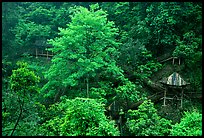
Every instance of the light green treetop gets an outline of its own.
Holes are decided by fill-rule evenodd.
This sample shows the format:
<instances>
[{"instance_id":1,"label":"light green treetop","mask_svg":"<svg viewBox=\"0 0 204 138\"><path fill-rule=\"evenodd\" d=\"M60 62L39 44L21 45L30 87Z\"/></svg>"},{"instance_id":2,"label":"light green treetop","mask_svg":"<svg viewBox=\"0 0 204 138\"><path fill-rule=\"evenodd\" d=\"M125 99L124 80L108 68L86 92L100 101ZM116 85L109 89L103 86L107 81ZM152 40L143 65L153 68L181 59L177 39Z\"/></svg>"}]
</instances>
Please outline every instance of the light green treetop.
<instances>
[{"instance_id":1,"label":"light green treetop","mask_svg":"<svg viewBox=\"0 0 204 138\"><path fill-rule=\"evenodd\" d=\"M120 44L115 38L119 30L114 26L114 22L110 21L107 21L107 13L99 8L98 4L90 5L90 11L86 8L80 6L71 8L70 11L72 13L71 18L71 23L67 24L68 28L59 28L60 32L59 34L60 36L50 40L49 43L53 45L53 48L50 49L56 54L52 60L53 65L50 68L45 77L50 81L43 87L46 88L52 85L53 81L58 81L58 83L54 85L63 86L73 86L77 85L79 80L83 78L88 78L95 77L98 71L111 75L116 78L123 78L122 70L117 66L115 60L118 54L117 49Z\"/></svg>"}]
</instances>

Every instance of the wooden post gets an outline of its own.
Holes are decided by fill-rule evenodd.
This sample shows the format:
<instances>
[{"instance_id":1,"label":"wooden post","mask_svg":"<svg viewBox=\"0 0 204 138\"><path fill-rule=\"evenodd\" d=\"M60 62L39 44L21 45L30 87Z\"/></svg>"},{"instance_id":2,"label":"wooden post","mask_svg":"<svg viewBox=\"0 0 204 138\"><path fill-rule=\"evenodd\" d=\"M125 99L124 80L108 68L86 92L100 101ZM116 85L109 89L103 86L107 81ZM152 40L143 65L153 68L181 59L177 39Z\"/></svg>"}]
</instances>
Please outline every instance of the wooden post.
<instances>
[{"instance_id":1,"label":"wooden post","mask_svg":"<svg viewBox=\"0 0 204 138\"><path fill-rule=\"evenodd\" d=\"M174 63L174 56L173 58L173 65Z\"/></svg>"},{"instance_id":2,"label":"wooden post","mask_svg":"<svg viewBox=\"0 0 204 138\"><path fill-rule=\"evenodd\" d=\"M87 98L89 98L89 85L88 76L87 79Z\"/></svg>"},{"instance_id":3,"label":"wooden post","mask_svg":"<svg viewBox=\"0 0 204 138\"><path fill-rule=\"evenodd\" d=\"M182 87L181 99L181 107L182 109L183 99L183 89Z\"/></svg>"},{"instance_id":4,"label":"wooden post","mask_svg":"<svg viewBox=\"0 0 204 138\"><path fill-rule=\"evenodd\" d=\"M120 136L122 136L122 118L120 114L119 117L119 122L118 120L120 132Z\"/></svg>"},{"instance_id":5,"label":"wooden post","mask_svg":"<svg viewBox=\"0 0 204 138\"><path fill-rule=\"evenodd\" d=\"M36 58L38 58L37 55L37 47L36 50Z\"/></svg>"},{"instance_id":6,"label":"wooden post","mask_svg":"<svg viewBox=\"0 0 204 138\"><path fill-rule=\"evenodd\" d=\"M47 60L48 58L48 50L47 52Z\"/></svg>"},{"instance_id":7,"label":"wooden post","mask_svg":"<svg viewBox=\"0 0 204 138\"><path fill-rule=\"evenodd\" d=\"M164 102L163 106L166 106L166 96L167 88L165 86L164 97Z\"/></svg>"},{"instance_id":8,"label":"wooden post","mask_svg":"<svg viewBox=\"0 0 204 138\"><path fill-rule=\"evenodd\" d=\"M115 100L114 102L114 112L115 110Z\"/></svg>"},{"instance_id":9,"label":"wooden post","mask_svg":"<svg viewBox=\"0 0 204 138\"><path fill-rule=\"evenodd\" d=\"M180 64L180 57L179 59L179 66Z\"/></svg>"},{"instance_id":10,"label":"wooden post","mask_svg":"<svg viewBox=\"0 0 204 138\"><path fill-rule=\"evenodd\" d=\"M121 137L123 135L122 128L122 114L118 114L121 116L119 116L119 120L120 132ZM120 113L121 112L124 110L120 109Z\"/></svg>"}]
</instances>

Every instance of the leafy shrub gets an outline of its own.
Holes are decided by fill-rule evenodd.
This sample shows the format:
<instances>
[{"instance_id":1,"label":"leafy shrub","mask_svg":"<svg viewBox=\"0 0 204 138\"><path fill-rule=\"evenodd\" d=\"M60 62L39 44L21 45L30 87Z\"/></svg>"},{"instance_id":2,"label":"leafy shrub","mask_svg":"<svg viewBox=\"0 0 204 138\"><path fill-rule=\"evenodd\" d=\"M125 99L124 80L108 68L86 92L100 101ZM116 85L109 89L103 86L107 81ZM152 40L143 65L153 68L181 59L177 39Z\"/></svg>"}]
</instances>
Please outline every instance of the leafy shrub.
<instances>
[{"instance_id":1,"label":"leafy shrub","mask_svg":"<svg viewBox=\"0 0 204 138\"><path fill-rule=\"evenodd\" d=\"M119 135L119 131L114 126L114 121L109 121L106 117L104 113L105 109L103 108L103 104L96 102L97 101L93 99L83 98L76 98L72 100L68 99L64 99L61 103L53 105L54 106L55 106L58 111L58 115L53 117L42 125L42 130L46 132L46 135L50 135L71 136L115 136Z\"/></svg>"},{"instance_id":2,"label":"leafy shrub","mask_svg":"<svg viewBox=\"0 0 204 138\"><path fill-rule=\"evenodd\" d=\"M170 135L175 136L201 136L202 134L202 114L199 113L195 111L191 113L189 112L184 112L184 114L183 118L182 118L180 123L176 123L172 128Z\"/></svg>"},{"instance_id":3,"label":"leafy shrub","mask_svg":"<svg viewBox=\"0 0 204 138\"><path fill-rule=\"evenodd\" d=\"M11 87L11 89L19 95L21 96L25 96L27 93L27 92L31 93L32 92L36 92L38 90L37 83L39 82L40 78L37 76L36 76L34 72L29 70L27 67L28 66L27 63L23 62L17 62L17 65L20 66L18 69L14 70L12 70L12 73L10 81Z\"/></svg>"},{"instance_id":4,"label":"leafy shrub","mask_svg":"<svg viewBox=\"0 0 204 138\"><path fill-rule=\"evenodd\" d=\"M158 116L156 109L155 110L153 103L149 100L145 100L138 108L138 110L128 110L129 117L128 117L126 125L127 125L129 132L130 130L131 135L140 136L167 136L170 132L171 125L171 121L160 117L161 116Z\"/></svg>"},{"instance_id":5,"label":"leafy shrub","mask_svg":"<svg viewBox=\"0 0 204 138\"><path fill-rule=\"evenodd\" d=\"M116 88L115 91L117 95L117 97L119 101L123 101L127 103L127 104L139 101L144 95L141 94L140 91L142 87L140 86L142 85L136 85L130 81L127 81L125 84Z\"/></svg>"}]
</instances>

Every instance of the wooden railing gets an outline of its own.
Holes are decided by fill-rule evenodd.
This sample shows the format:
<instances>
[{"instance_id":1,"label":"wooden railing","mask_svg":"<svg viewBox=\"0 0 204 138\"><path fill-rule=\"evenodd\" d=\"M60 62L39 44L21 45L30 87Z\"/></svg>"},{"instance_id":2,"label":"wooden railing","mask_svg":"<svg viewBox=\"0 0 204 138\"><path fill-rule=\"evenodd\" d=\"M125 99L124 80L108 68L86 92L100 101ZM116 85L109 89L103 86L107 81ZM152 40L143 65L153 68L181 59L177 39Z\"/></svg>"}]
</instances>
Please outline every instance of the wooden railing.
<instances>
[{"instance_id":1,"label":"wooden railing","mask_svg":"<svg viewBox=\"0 0 204 138\"><path fill-rule=\"evenodd\" d=\"M51 55L47 50L46 53L43 53L43 49L41 53L39 52L37 48L36 49L36 55L35 53L37 59L39 57L37 56L46 57L47 57L48 60L48 57L53 57L54 56L53 53Z\"/></svg>"}]
</instances>

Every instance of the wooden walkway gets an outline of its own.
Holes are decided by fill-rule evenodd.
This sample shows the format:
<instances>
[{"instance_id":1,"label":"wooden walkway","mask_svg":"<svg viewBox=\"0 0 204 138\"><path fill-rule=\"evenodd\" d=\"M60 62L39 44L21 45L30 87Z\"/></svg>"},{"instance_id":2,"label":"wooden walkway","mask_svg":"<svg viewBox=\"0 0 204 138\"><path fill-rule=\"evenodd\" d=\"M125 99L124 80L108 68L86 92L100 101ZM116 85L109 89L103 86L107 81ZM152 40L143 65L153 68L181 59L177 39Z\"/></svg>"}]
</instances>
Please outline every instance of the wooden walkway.
<instances>
[{"instance_id":1,"label":"wooden walkway","mask_svg":"<svg viewBox=\"0 0 204 138\"><path fill-rule=\"evenodd\" d=\"M123 111L127 111L130 109L137 109L139 105L141 105L144 101L145 100L141 100L135 103L133 103L129 105L125 103L121 103L121 101L115 100L110 104L110 105L106 107L106 109L111 115L112 113L112 117L115 118L119 117L119 113L121 109L120 109L122 106L123 110ZM151 91L155 92L154 94L147 97L147 99L149 99L154 103L159 101L163 99L164 99L164 91L167 89L162 85L161 86L161 82L155 83L157 81L154 82L147 80L142 81L144 82L145 87L146 87L152 90ZM181 59L178 57L171 57L173 56L169 53L167 53L157 58L157 61L161 63L172 60L172 64L175 64L175 61L176 59L179 66L181 63ZM185 90L187 90L183 93L184 99L192 98L192 99L196 98L198 99L202 99L202 92L200 93L192 92L190 87L185 87ZM180 97L175 97L175 93L177 95L180 90L181 89L177 89L173 88L171 92L173 92L174 96L172 97L165 97L165 98L171 100L175 100L173 99L179 100L179 98Z\"/></svg>"},{"instance_id":2,"label":"wooden walkway","mask_svg":"<svg viewBox=\"0 0 204 138\"><path fill-rule=\"evenodd\" d=\"M45 54L40 54L36 55L36 58L40 56L41 57L53 57L55 55Z\"/></svg>"},{"instance_id":3,"label":"wooden walkway","mask_svg":"<svg viewBox=\"0 0 204 138\"><path fill-rule=\"evenodd\" d=\"M172 60L173 64L174 64L174 63L177 58L180 66L181 62L181 61L179 57L173 57L170 53L166 53L168 54L165 54L159 57L157 57L157 61L161 63L163 63L167 61Z\"/></svg>"},{"instance_id":4,"label":"wooden walkway","mask_svg":"<svg viewBox=\"0 0 204 138\"><path fill-rule=\"evenodd\" d=\"M202 93L192 92L184 92L184 94L187 98L198 99L202 99Z\"/></svg>"},{"instance_id":5,"label":"wooden walkway","mask_svg":"<svg viewBox=\"0 0 204 138\"><path fill-rule=\"evenodd\" d=\"M44 53L43 49L40 54L39 50L36 49L35 52L35 56L36 58L41 57L47 57L47 59L53 57L54 56L53 53L51 55L46 49L46 53Z\"/></svg>"},{"instance_id":6,"label":"wooden walkway","mask_svg":"<svg viewBox=\"0 0 204 138\"><path fill-rule=\"evenodd\" d=\"M161 62L162 61L171 57L171 54L169 53L167 53L163 55L158 57L157 56L157 61Z\"/></svg>"},{"instance_id":7,"label":"wooden walkway","mask_svg":"<svg viewBox=\"0 0 204 138\"><path fill-rule=\"evenodd\" d=\"M159 101L163 99L164 97L164 90L165 88L158 84L153 82L152 83L148 83L147 79L145 82L145 83L147 87L151 87L153 91L157 92L156 93L147 97L147 99L150 99L153 103L154 101L154 103ZM116 117L120 116L119 115L119 109L120 111L119 107L124 105L125 104L121 104L119 101L115 100L107 107L106 106L106 110L109 112L113 112L111 113ZM190 89L186 89L189 91L185 92L184 93L184 98L197 99L202 99L202 91L201 93L195 92L190 92L189 93ZM144 101L145 100L141 100L137 102L132 104L127 107L124 106L123 109L124 107L123 111L128 111L129 109L133 109L133 110L138 108L138 106L142 104ZM174 98L168 98L172 100Z\"/></svg>"},{"instance_id":8,"label":"wooden walkway","mask_svg":"<svg viewBox=\"0 0 204 138\"><path fill-rule=\"evenodd\" d=\"M42 57L47 57L47 59L53 57L54 56L53 52L51 53L46 50L43 51L42 49L41 51L36 48L35 51L35 56L33 52L33 56L37 57L35 58Z\"/></svg>"}]
</instances>

